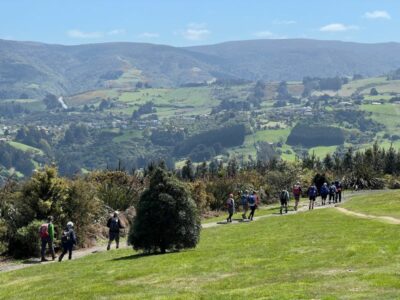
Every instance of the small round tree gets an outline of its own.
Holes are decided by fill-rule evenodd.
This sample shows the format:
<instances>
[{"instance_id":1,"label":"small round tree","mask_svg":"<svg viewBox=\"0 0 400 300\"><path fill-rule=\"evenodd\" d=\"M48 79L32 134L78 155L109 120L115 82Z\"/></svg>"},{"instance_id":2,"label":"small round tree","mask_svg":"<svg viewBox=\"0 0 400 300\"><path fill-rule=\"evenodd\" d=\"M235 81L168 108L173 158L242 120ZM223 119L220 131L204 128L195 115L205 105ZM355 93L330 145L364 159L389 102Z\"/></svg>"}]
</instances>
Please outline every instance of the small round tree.
<instances>
[{"instance_id":1,"label":"small round tree","mask_svg":"<svg viewBox=\"0 0 400 300\"><path fill-rule=\"evenodd\" d=\"M178 250L186 248L194 248L199 240L201 226L200 219L196 206L185 186L165 170L158 168L154 172L150 180L150 186L141 196L137 206L137 213L130 231L128 241L137 250L143 250L146 252L153 252L160 251L164 253L168 250Z\"/></svg>"}]
</instances>

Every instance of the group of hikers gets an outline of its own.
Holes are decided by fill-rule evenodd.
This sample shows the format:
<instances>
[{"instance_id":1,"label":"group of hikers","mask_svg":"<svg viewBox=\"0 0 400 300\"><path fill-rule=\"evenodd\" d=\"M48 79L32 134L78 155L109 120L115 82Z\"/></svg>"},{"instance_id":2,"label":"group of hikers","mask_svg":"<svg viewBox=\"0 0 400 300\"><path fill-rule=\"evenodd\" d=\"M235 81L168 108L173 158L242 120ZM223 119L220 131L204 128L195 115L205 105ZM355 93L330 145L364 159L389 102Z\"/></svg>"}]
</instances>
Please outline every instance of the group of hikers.
<instances>
[{"instance_id":1,"label":"group of hikers","mask_svg":"<svg viewBox=\"0 0 400 300\"><path fill-rule=\"evenodd\" d=\"M329 186L326 182L321 186L319 190L314 183L309 186L307 193L309 200L309 210L314 209L315 202L319 194L321 197L321 205L324 206L327 204L326 202L329 196L328 204L335 203L340 203L342 200L342 185L340 181L334 181ZM290 195L288 189L283 189L280 193L279 197L281 205L280 210L280 214L282 214L284 209L287 214L288 210L288 203L290 199ZM292 191L294 199L295 199L294 210L297 211L298 205L303 192L302 187L298 181L293 187Z\"/></svg>"},{"instance_id":2,"label":"group of hikers","mask_svg":"<svg viewBox=\"0 0 400 300\"><path fill-rule=\"evenodd\" d=\"M41 262L49 261L46 257L46 250L48 246L53 262L57 257L55 251L55 233L53 221L53 217L49 216L46 223L42 224L39 229L39 234L41 242ZM61 237L61 244L62 252L58 258L58 261L61 262L68 251L68 259L71 260L74 246L77 244L77 238L74 229L74 225L72 221L68 221L66 226L62 232ZM118 212L114 212L113 216L108 219L107 226L109 229L109 241L107 246L107 250L110 250L112 242L115 240L117 250L119 246L120 229L124 228L118 216Z\"/></svg>"},{"instance_id":3,"label":"group of hikers","mask_svg":"<svg viewBox=\"0 0 400 300\"><path fill-rule=\"evenodd\" d=\"M240 193L240 204L243 208L243 212L242 216L243 220L253 220L255 212L260 203L260 200L258 196L256 191L251 192L250 194L248 190L247 190L242 193ZM232 222L232 217L235 212L235 204L234 195L230 194L226 204L229 215L228 214L227 222ZM250 213L247 217L247 213L250 209Z\"/></svg>"},{"instance_id":4,"label":"group of hikers","mask_svg":"<svg viewBox=\"0 0 400 300\"><path fill-rule=\"evenodd\" d=\"M325 206L328 198L328 204L335 203L340 203L342 200L342 185L340 181L334 181L329 186L326 182L318 189L314 182L307 188L307 195L309 199L309 210L313 210L318 195L321 195L321 205ZM255 190L251 194L247 190L243 192L239 192L240 202L238 206L242 206L243 211L242 218L244 220L253 220L254 214L256 209L259 205L260 201ZM290 194L288 189L282 189L279 195L280 203L280 214L287 213L288 211L288 205L290 198ZM294 210L297 211L300 200L302 196L303 192L300 182L298 182L293 186L292 191L293 197L295 201L294 206ZM235 204L234 195L230 194L226 204L228 212L227 223L232 222L232 217L235 212ZM250 213L247 217L247 213L250 208Z\"/></svg>"}]
</instances>

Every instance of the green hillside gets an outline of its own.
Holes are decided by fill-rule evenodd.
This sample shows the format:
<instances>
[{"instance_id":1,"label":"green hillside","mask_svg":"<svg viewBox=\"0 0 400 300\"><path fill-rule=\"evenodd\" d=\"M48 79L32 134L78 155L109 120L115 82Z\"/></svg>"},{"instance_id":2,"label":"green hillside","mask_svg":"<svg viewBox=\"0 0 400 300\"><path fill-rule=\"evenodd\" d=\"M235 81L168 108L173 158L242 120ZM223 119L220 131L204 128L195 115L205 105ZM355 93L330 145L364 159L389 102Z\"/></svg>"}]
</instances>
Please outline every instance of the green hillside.
<instances>
[{"instance_id":1,"label":"green hillside","mask_svg":"<svg viewBox=\"0 0 400 300\"><path fill-rule=\"evenodd\" d=\"M343 299L397 299L400 294L400 287L398 281L399 247L397 226L373 220L360 219L345 215L332 208L281 217L266 218L252 223L223 226L203 230L199 246L193 250L163 255L143 256L129 249L95 254L69 262L49 264L0 274L0 297L6 299L39 299L45 295L49 299L77 298L82 299L230 299ZM364 196L369 205L376 205L390 194ZM361 203L356 198L347 203Z\"/></svg>"}]
</instances>

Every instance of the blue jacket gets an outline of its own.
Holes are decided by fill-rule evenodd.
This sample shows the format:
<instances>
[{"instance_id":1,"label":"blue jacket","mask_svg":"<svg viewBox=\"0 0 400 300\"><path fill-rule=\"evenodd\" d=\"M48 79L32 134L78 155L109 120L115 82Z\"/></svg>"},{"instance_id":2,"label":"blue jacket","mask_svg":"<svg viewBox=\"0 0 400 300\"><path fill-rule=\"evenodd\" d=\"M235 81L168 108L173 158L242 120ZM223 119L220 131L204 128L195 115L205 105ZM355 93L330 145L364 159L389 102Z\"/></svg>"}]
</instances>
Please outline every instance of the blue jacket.
<instances>
[{"instance_id":1,"label":"blue jacket","mask_svg":"<svg viewBox=\"0 0 400 300\"><path fill-rule=\"evenodd\" d=\"M317 188L315 186L311 186L308 191L308 196L311 197L316 197L317 195Z\"/></svg>"},{"instance_id":2,"label":"blue jacket","mask_svg":"<svg viewBox=\"0 0 400 300\"><path fill-rule=\"evenodd\" d=\"M322 196L325 196L329 194L329 189L327 185L323 185L321 188L320 193Z\"/></svg>"}]
</instances>

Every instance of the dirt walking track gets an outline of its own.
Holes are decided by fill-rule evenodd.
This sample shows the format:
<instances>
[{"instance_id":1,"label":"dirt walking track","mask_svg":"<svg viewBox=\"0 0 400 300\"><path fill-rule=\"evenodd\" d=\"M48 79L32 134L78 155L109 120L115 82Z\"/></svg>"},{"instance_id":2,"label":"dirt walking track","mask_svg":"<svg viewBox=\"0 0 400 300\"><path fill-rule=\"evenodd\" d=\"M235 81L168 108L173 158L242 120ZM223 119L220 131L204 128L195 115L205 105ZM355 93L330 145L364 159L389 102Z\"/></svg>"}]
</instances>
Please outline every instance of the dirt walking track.
<instances>
[{"instance_id":1,"label":"dirt walking track","mask_svg":"<svg viewBox=\"0 0 400 300\"><path fill-rule=\"evenodd\" d=\"M319 209L334 208L338 211L349 216L360 218L382 221L391 224L400 224L400 219L387 216L377 216L365 214L348 210L335 204L331 204L323 206L316 206L315 209ZM42 264L46 264L57 262L57 260L43 263L37 258L32 258L22 262L6 261L0 261L0 272L12 271ZM96 246L91 248L76 250L73 254L73 259L77 259L92 254L106 251L106 245L101 246ZM291 210L287 214L281 215L277 213L254 217L254 222L264 218L281 217L308 211L308 205L303 204L297 211ZM363 194L378 193L383 191L364 191L356 193L347 193L343 202L348 201L352 196ZM211 228L229 224L225 222L210 222L202 225L203 229ZM234 221L228 225L247 223L247 221L237 220L232 220ZM128 248L129 246L121 243L120 248Z\"/></svg>"}]
</instances>

